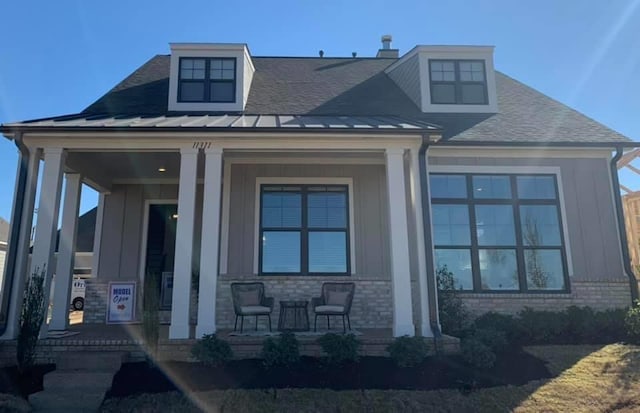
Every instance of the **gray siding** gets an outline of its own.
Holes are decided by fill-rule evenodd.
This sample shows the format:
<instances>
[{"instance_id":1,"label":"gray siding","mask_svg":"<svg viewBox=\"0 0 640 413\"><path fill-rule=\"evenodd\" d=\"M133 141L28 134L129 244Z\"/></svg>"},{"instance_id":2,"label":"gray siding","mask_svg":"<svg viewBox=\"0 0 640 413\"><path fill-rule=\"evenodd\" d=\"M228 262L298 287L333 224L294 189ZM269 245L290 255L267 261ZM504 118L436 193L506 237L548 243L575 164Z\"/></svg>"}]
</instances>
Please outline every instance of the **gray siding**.
<instances>
[{"instance_id":1,"label":"gray siding","mask_svg":"<svg viewBox=\"0 0 640 413\"><path fill-rule=\"evenodd\" d=\"M573 276L582 280L618 280L624 278L619 238L616 225L616 218L609 175L608 162L602 158L559 158L537 159L523 158L429 157L430 165L472 165L495 166L524 166L531 165L560 167L570 248L573 266Z\"/></svg>"},{"instance_id":2,"label":"gray siding","mask_svg":"<svg viewBox=\"0 0 640 413\"><path fill-rule=\"evenodd\" d=\"M421 107L420 71L419 70L419 57L417 54L405 62L399 65L387 74L407 95L418 107Z\"/></svg>"},{"instance_id":3,"label":"gray siding","mask_svg":"<svg viewBox=\"0 0 640 413\"><path fill-rule=\"evenodd\" d=\"M378 278L388 278L390 273L388 237L388 226L387 197L385 169L383 165L278 165L274 164L252 165L237 164L232 166L230 196L228 267L227 274L245 276L253 274L253 264L255 235L255 207L256 177L353 177L354 221L354 239L356 270L357 275Z\"/></svg>"}]
</instances>

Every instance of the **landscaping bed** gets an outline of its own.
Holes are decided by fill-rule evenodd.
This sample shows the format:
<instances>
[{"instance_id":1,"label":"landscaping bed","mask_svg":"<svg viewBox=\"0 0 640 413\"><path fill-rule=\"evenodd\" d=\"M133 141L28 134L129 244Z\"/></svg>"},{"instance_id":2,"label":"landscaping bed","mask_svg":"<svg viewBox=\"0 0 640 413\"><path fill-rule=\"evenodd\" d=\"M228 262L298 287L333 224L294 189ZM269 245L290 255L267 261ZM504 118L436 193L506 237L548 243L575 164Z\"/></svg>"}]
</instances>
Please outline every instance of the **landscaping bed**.
<instances>
[{"instance_id":1,"label":"landscaping bed","mask_svg":"<svg viewBox=\"0 0 640 413\"><path fill-rule=\"evenodd\" d=\"M543 361L525 352L519 351L503 354L497 361L494 367L487 369L478 369L466 363L459 357L431 357L414 367L398 367L391 359L382 357L362 357L356 362L346 363L340 366L327 365L322 358L302 357L300 361L290 366L276 366L266 369L261 360L255 359L230 361L220 366L209 366L199 363L173 362L163 363L162 370L143 362L125 364L115 376L109 397L122 397L135 394L165 392L179 389L176 384L191 391L236 389L323 388L336 390L387 389L425 390L451 388L468 390L503 385L520 385L532 380L552 377Z\"/></svg>"},{"instance_id":2,"label":"landscaping bed","mask_svg":"<svg viewBox=\"0 0 640 413\"><path fill-rule=\"evenodd\" d=\"M24 373L20 373L16 366L7 367L0 369L0 393L18 395L25 398L30 394L38 392L43 390L43 376L49 372L55 370L55 364L45 364L41 365L35 365L27 369Z\"/></svg>"}]
</instances>

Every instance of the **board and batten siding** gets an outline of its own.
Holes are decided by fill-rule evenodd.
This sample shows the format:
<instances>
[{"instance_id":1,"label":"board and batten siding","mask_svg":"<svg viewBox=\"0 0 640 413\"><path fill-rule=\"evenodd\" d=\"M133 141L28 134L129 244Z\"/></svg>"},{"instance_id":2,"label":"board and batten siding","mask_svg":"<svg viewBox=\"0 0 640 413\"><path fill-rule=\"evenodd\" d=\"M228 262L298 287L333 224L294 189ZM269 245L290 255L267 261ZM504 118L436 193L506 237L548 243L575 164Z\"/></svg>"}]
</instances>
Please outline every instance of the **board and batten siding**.
<instances>
[{"instance_id":1,"label":"board and batten siding","mask_svg":"<svg viewBox=\"0 0 640 413\"><path fill-rule=\"evenodd\" d=\"M354 226L354 234L349 234L354 240L356 271L354 275L373 278L390 279L390 263L388 239L388 207L385 169L384 165L290 165L268 164L233 164L231 168L231 177L227 276L250 276L254 274L255 227L256 183L258 178L278 177L353 178Z\"/></svg>"},{"instance_id":2,"label":"board and batten siding","mask_svg":"<svg viewBox=\"0 0 640 413\"><path fill-rule=\"evenodd\" d=\"M172 184L155 184L153 185L114 185L110 194L105 196L103 224L98 273L99 278L107 280L129 280L138 279L143 241L143 234L146 200L178 200L178 185ZM201 230L201 213L202 185L197 185L196 221L194 239L194 259L199 259L199 242Z\"/></svg>"},{"instance_id":3,"label":"board and batten siding","mask_svg":"<svg viewBox=\"0 0 640 413\"><path fill-rule=\"evenodd\" d=\"M418 107L421 107L421 93L420 78L419 55L417 54L405 62L402 63L387 74L407 95Z\"/></svg>"},{"instance_id":4,"label":"board and batten siding","mask_svg":"<svg viewBox=\"0 0 640 413\"><path fill-rule=\"evenodd\" d=\"M569 270L571 276L584 281L594 281L625 280L619 238L616 225L616 215L613 202L608 160L604 158L550 158L544 159L516 158L462 157L429 156L430 166L445 165L459 165L463 171L465 166L493 166L506 167L539 166L560 168L565 209L570 250L566 252L572 256L573 271Z\"/></svg>"}]
</instances>

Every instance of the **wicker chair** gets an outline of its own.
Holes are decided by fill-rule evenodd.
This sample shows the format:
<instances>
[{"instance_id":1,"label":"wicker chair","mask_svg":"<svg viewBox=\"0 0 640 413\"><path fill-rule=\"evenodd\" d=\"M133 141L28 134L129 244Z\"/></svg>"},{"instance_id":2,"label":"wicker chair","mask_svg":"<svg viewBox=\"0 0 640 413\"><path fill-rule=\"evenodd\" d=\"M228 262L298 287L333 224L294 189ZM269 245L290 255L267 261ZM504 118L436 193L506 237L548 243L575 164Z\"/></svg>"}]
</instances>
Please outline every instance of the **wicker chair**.
<instances>
[{"instance_id":1,"label":"wicker chair","mask_svg":"<svg viewBox=\"0 0 640 413\"><path fill-rule=\"evenodd\" d=\"M272 331L271 326L271 314L274 304L274 298L264 296L265 291L264 284L260 282L253 282L251 283L231 283L231 289L235 316L234 331L237 331L237 325L238 317L241 318L241 332L243 332L243 324L245 316L255 316L256 320L255 328L257 332L258 324L258 316L267 316L269 321L269 331Z\"/></svg>"},{"instance_id":2,"label":"wicker chair","mask_svg":"<svg viewBox=\"0 0 640 413\"><path fill-rule=\"evenodd\" d=\"M321 296L312 298L311 303L315 313L314 324L314 331L317 331L317 320L318 316L327 316L327 328L330 329L330 316L342 316L343 332L346 333L345 316L350 330L351 330L349 315L355 290L355 283L324 283L322 286Z\"/></svg>"}]
</instances>

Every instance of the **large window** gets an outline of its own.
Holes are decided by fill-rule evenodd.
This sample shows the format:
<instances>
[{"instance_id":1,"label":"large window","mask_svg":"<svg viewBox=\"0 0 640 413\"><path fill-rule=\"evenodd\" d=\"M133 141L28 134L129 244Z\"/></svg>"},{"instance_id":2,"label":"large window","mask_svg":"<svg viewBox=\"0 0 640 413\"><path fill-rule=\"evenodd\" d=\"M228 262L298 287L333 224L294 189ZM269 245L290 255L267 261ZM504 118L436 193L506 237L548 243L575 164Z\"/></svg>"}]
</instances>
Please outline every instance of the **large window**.
<instances>
[{"instance_id":1,"label":"large window","mask_svg":"<svg viewBox=\"0 0 640 413\"><path fill-rule=\"evenodd\" d=\"M474 291L517 291L524 292L547 291L567 291L567 269L556 180L554 175L445 174L430 174L435 255L437 268L446 267L454 276L456 289Z\"/></svg>"},{"instance_id":2,"label":"large window","mask_svg":"<svg viewBox=\"0 0 640 413\"><path fill-rule=\"evenodd\" d=\"M488 100L484 60L429 60L431 101L432 104L487 104Z\"/></svg>"},{"instance_id":3,"label":"large window","mask_svg":"<svg viewBox=\"0 0 640 413\"><path fill-rule=\"evenodd\" d=\"M236 88L236 58L180 58L179 82L178 99L179 102L210 102L231 103L235 102Z\"/></svg>"},{"instance_id":4,"label":"large window","mask_svg":"<svg viewBox=\"0 0 640 413\"><path fill-rule=\"evenodd\" d=\"M261 185L260 218L260 249L259 266L261 274L284 274L317 275L321 274L344 275L349 274L349 226L348 187L341 185Z\"/></svg>"}]
</instances>

